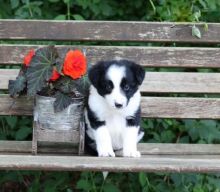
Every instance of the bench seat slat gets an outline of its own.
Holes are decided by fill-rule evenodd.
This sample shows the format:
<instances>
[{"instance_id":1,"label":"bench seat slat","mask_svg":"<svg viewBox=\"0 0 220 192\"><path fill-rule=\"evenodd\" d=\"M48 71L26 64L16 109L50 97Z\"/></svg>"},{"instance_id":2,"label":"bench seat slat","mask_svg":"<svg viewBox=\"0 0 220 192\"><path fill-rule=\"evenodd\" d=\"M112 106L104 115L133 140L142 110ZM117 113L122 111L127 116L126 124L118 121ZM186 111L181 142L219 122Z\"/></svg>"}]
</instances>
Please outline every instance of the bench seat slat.
<instances>
[{"instance_id":1,"label":"bench seat slat","mask_svg":"<svg viewBox=\"0 0 220 192\"><path fill-rule=\"evenodd\" d=\"M200 119L220 119L220 98L184 98L180 97L176 98L168 97L142 97L142 117L153 118L167 118ZM17 99L13 99L6 95L0 95L0 115L32 115L33 105L32 100L27 100L26 97L21 97Z\"/></svg>"},{"instance_id":2,"label":"bench seat slat","mask_svg":"<svg viewBox=\"0 0 220 192\"><path fill-rule=\"evenodd\" d=\"M174 155L153 155L143 156L140 158L122 158L124 157L110 158L112 157L105 158L85 156L55 156L51 155L47 156L17 155L0 155L0 169L15 170L34 170L65 171L92 171L129 172L163 172L167 171L172 172L193 172L218 173L220 170L220 155L211 155L207 156L197 155L182 156Z\"/></svg>"},{"instance_id":3,"label":"bench seat slat","mask_svg":"<svg viewBox=\"0 0 220 192\"><path fill-rule=\"evenodd\" d=\"M143 85L141 87L141 91L144 93L220 93L220 73L189 73L178 72L174 73L170 72L147 72L146 75ZM11 80L15 79L19 71L20 70L14 69L0 69L0 89L8 89L8 82L11 78Z\"/></svg>"},{"instance_id":4,"label":"bench seat slat","mask_svg":"<svg viewBox=\"0 0 220 192\"><path fill-rule=\"evenodd\" d=\"M136 61L143 66L148 67L185 67L192 68L190 67L199 68L203 67L208 68L219 68L220 64L220 53L218 48L179 47L147 47L127 46L129 47L121 46L65 46L60 45L56 46L61 53L66 51L68 48L73 49L85 49L89 63L93 64L100 60L107 60L117 58L124 58ZM23 62L23 58L26 53L31 49L35 49L42 46L32 45L0 45L0 63L5 65L10 64L19 64Z\"/></svg>"},{"instance_id":5,"label":"bench seat slat","mask_svg":"<svg viewBox=\"0 0 220 192\"><path fill-rule=\"evenodd\" d=\"M195 42L216 43L220 43L219 31L220 33L220 24L214 23L208 23L208 32L204 30L204 24L200 24L196 23L195 25L200 29L202 36L201 38L197 38L192 36L192 29L193 23L180 23L158 22L145 22L111 21L66 21L30 20L0 20L0 39L23 40L49 40L88 41L131 41L154 42Z\"/></svg>"},{"instance_id":6,"label":"bench seat slat","mask_svg":"<svg viewBox=\"0 0 220 192\"><path fill-rule=\"evenodd\" d=\"M220 155L220 144L196 144L164 143L163 144L157 143L139 143L138 145L138 149L141 153L143 155ZM30 141L0 141L0 154L9 153L19 154L20 153L28 153L30 154L32 150L32 142ZM73 144L68 143L67 145L66 143L66 149L60 147L55 143L50 143L50 145L47 144L49 143L39 142L39 152L42 153L54 153L54 152L70 154L77 153L77 151L73 148ZM117 152L116 154L120 156L122 152Z\"/></svg>"}]
</instances>

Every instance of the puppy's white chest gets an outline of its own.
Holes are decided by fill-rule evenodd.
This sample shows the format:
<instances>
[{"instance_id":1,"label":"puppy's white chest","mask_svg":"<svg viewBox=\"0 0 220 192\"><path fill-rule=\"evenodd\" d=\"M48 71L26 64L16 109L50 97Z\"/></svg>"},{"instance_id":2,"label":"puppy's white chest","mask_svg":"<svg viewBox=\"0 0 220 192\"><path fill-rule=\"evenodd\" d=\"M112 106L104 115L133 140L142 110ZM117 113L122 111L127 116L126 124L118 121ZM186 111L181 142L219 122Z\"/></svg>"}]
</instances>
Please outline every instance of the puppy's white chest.
<instances>
[{"instance_id":1,"label":"puppy's white chest","mask_svg":"<svg viewBox=\"0 0 220 192\"><path fill-rule=\"evenodd\" d=\"M123 133L126 127L126 122L125 117L124 117L119 114L111 114L110 116L106 117L106 126L110 134L112 142L113 149L116 150L121 149L123 146Z\"/></svg>"}]
</instances>

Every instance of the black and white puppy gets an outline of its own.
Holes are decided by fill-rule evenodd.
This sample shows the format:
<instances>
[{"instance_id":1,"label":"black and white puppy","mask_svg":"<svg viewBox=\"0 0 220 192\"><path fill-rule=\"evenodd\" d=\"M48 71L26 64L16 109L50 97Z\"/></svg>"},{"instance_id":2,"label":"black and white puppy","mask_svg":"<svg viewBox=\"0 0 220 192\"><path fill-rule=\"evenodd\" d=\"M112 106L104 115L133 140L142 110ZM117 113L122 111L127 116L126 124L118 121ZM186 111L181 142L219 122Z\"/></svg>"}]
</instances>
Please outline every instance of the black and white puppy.
<instances>
[{"instance_id":1,"label":"black and white puppy","mask_svg":"<svg viewBox=\"0 0 220 192\"><path fill-rule=\"evenodd\" d=\"M111 61L101 61L92 67L89 72L89 78L91 82L90 92L88 100L88 106L85 113L87 129L86 130L87 137L90 141L90 146L93 146L97 152L99 156L115 156L114 150L123 149L123 156L130 157L140 157L140 153L137 149L137 142L143 137L144 133L140 129L140 115L141 111L140 106L140 101L141 97L139 87L143 82L145 75L144 69L139 65L127 60L113 60Z\"/></svg>"}]
</instances>

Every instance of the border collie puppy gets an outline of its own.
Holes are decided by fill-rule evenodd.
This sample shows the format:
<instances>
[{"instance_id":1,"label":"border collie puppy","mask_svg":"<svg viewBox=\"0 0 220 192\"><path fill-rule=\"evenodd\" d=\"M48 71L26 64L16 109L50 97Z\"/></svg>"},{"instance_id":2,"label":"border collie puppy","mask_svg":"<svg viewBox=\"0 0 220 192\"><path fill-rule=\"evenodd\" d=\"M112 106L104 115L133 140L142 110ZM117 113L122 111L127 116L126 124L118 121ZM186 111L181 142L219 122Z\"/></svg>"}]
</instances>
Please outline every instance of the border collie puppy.
<instances>
[{"instance_id":1,"label":"border collie puppy","mask_svg":"<svg viewBox=\"0 0 220 192\"><path fill-rule=\"evenodd\" d=\"M114 157L115 155L114 150L123 149L123 156L130 157L140 157L140 153L137 149L137 142L143 137L144 133L140 129L140 117L141 113L140 104L140 97L141 99L139 88L143 81L145 76L145 71L141 66L131 61L125 60L114 60L110 61L101 61L99 62L91 68L88 75L91 83L90 91L87 108L85 112L86 124L86 144L88 145L96 151L98 155L103 157L110 156Z\"/></svg>"}]
</instances>

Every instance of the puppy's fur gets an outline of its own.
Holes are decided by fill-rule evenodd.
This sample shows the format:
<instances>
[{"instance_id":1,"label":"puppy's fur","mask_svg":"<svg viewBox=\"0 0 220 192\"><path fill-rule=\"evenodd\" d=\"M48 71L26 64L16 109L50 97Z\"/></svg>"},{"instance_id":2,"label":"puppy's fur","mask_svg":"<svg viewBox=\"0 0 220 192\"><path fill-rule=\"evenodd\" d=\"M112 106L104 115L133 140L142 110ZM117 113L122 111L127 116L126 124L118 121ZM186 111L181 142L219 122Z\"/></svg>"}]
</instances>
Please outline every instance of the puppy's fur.
<instances>
[{"instance_id":1,"label":"puppy's fur","mask_svg":"<svg viewBox=\"0 0 220 192\"><path fill-rule=\"evenodd\" d=\"M140 153L137 149L137 142L143 137L144 133L140 129L140 116L141 112L140 105L140 94L139 87L143 82L145 75L144 69L139 65L127 60L115 60L111 61L102 61L93 66L89 72L89 78L91 82L90 93L88 101L88 106L85 113L87 129L86 127L87 141L92 148L96 150L99 156L115 156L114 150L123 149L123 156L132 157L140 157Z\"/></svg>"}]
</instances>

